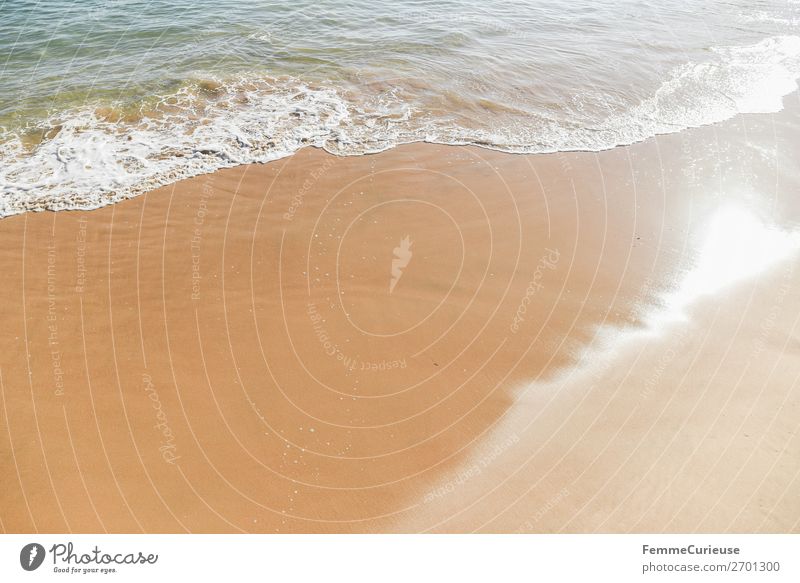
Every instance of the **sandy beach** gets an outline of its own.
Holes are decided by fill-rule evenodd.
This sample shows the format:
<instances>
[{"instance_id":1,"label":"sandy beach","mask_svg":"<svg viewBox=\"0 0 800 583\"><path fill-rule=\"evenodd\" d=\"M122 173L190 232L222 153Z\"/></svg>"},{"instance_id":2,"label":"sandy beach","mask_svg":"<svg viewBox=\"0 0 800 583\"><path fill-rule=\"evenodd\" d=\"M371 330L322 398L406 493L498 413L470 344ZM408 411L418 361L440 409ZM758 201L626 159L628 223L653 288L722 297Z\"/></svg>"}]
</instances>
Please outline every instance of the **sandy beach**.
<instances>
[{"instance_id":1,"label":"sandy beach","mask_svg":"<svg viewBox=\"0 0 800 583\"><path fill-rule=\"evenodd\" d=\"M338 157L311 147L273 163L235 167L175 183L121 203L88 212L27 213L0 220L0 271L3 275L0 341L0 470L6 478L0 494L0 528L6 532L792 532L800 530L798 411L800 404L800 270L796 269L800 240L797 160L800 105L795 92L780 114L751 115L602 152L517 155L473 147L411 144L369 156Z\"/></svg>"}]
</instances>

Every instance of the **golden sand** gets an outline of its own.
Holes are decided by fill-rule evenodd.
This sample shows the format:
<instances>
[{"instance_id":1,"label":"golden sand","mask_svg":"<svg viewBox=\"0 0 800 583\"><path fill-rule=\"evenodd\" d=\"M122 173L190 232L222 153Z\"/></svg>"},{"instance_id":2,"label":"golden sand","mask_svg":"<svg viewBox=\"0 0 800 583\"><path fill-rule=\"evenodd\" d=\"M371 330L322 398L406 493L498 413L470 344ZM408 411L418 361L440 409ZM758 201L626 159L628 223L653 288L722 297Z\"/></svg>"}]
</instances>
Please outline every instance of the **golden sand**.
<instances>
[{"instance_id":1,"label":"golden sand","mask_svg":"<svg viewBox=\"0 0 800 583\"><path fill-rule=\"evenodd\" d=\"M271 164L238 167L185 181L98 211L26 214L0 221L2 413L0 417L0 519L6 532L390 532L797 531L800 517L797 377L800 373L798 219L796 104L778 116L743 116L722 124L606 152L522 156L464 147L409 145L373 156L338 158L312 148Z\"/></svg>"}]
</instances>

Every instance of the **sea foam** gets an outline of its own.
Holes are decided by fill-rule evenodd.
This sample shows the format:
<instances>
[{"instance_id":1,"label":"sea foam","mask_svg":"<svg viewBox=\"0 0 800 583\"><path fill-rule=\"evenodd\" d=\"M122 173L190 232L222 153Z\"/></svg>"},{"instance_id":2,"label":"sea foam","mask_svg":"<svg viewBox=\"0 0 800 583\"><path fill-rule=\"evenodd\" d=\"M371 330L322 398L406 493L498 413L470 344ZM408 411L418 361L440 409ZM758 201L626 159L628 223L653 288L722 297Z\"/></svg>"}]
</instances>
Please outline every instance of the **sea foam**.
<instances>
[{"instance_id":1,"label":"sea foam","mask_svg":"<svg viewBox=\"0 0 800 583\"><path fill-rule=\"evenodd\" d=\"M182 179L245 163L263 163L286 156L305 146L316 146L338 155L356 155L381 151L403 143L422 141L450 144L473 144L511 152L528 153L581 150L598 151L641 141L654 136L723 121L741 113L779 112L783 97L796 89L800 70L800 36L776 36L748 46L711 49L708 61L679 65L650 97L629 107L626 111L578 125L566 119L515 116L506 122L501 115L493 115L490 122L464 126L443 115L429 112L407 91L390 87L362 92L329 84L309 84L293 78L270 79L245 76L221 82L211 88L185 87L134 119L109 115L96 105L58 112L36 129L47 138L30 147L21 131L0 131L0 217L31 210L90 209L112 203Z\"/></svg>"}]
</instances>

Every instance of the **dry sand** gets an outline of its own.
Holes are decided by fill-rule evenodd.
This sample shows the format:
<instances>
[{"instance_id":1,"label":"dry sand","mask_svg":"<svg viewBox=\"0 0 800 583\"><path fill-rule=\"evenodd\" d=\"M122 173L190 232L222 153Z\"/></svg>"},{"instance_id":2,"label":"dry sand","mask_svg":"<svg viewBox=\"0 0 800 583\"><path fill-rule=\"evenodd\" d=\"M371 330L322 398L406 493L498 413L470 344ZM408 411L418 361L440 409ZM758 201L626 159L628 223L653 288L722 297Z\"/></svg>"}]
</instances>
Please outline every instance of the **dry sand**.
<instances>
[{"instance_id":1,"label":"dry sand","mask_svg":"<svg viewBox=\"0 0 800 583\"><path fill-rule=\"evenodd\" d=\"M0 426L0 525L5 532L295 532L500 531L504 532L799 531L800 305L797 95L780 115L753 115L607 152L522 156L464 147L413 144L373 156L338 158L312 148L271 164L239 167L185 181L97 211L29 214L0 221L0 376L2 383Z\"/></svg>"}]
</instances>

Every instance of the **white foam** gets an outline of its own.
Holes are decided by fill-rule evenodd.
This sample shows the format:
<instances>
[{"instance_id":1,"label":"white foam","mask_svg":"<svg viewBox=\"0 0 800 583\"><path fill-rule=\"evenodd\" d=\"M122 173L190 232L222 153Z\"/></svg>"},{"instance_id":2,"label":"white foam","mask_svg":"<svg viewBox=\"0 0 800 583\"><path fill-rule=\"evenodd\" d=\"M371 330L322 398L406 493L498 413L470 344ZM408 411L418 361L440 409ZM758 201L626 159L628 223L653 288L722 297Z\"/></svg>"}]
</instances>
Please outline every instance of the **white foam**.
<instances>
[{"instance_id":1,"label":"white foam","mask_svg":"<svg viewBox=\"0 0 800 583\"><path fill-rule=\"evenodd\" d=\"M359 127L352 118L362 114L331 88L314 88L291 82L273 83L239 80L224 87L226 98L209 102L186 89L169 101L170 112L131 123L105 121L90 107L71 111L49 122L50 127L61 127L56 136L44 141L32 152L27 152L20 137L7 132L0 141L0 190L0 215L6 216L26 210L95 208L180 179L244 163L270 161L290 154L307 144L322 147L340 143L343 151L356 142L361 146L358 153L374 148L383 149L393 137L388 118L383 125L370 123L377 136L357 135L349 129Z\"/></svg>"},{"instance_id":2,"label":"white foam","mask_svg":"<svg viewBox=\"0 0 800 583\"><path fill-rule=\"evenodd\" d=\"M617 136L618 144L629 144L657 135L724 121L742 113L773 113L781 110L783 97L797 89L797 80L800 76L800 36L781 36L766 39L752 46L714 49L715 58L707 62L686 64L677 68L652 97L625 114L605 121L598 129Z\"/></svg>"},{"instance_id":3,"label":"white foam","mask_svg":"<svg viewBox=\"0 0 800 583\"><path fill-rule=\"evenodd\" d=\"M784 97L797 89L797 80L800 76L800 36L776 36L749 46L712 49L713 59L700 63L690 63L677 67L655 92L653 96L624 112L601 120L594 124L577 127L568 125L566 121L548 121L535 127L502 127L494 131L473 131L459 134L461 143L475 143L503 150L524 153L583 150L598 151L642 141L657 135L679 132L689 128L721 122L743 113L773 113L782 110ZM470 138L470 133L479 136Z\"/></svg>"},{"instance_id":4,"label":"white foam","mask_svg":"<svg viewBox=\"0 0 800 583\"><path fill-rule=\"evenodd\" d=\"M449 119L432 117L391 89L371 95L355 95L334 86L310 86L293 79L269 80L238 79L227 83L214 93L185 89L165 100L159 114L134 122L107 122L91 107L64 112L44 125L62 128L30 153L20 137L6 130L0 137L0 217L31 210L85 209L96 208L181 179L240 164L272 161L310 144L344 156L381 151L402 143L421 141L455 144L474 144L507 151L528 153L573 150L597 151L640 141L657 135L722 121L741 113L779 112L784 96L796 89L800 70L800 36L778 36L750 46L715 49L708 61L679 66L653 96L623 113L580 127L570 120L512 117L506 122L491 116L491 125L478 119L473 127L459 127Z\"/></svg>"}]
</instances>

